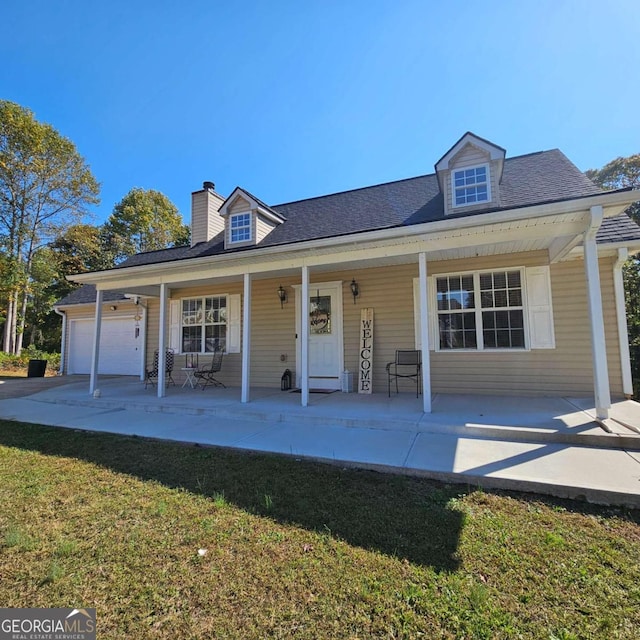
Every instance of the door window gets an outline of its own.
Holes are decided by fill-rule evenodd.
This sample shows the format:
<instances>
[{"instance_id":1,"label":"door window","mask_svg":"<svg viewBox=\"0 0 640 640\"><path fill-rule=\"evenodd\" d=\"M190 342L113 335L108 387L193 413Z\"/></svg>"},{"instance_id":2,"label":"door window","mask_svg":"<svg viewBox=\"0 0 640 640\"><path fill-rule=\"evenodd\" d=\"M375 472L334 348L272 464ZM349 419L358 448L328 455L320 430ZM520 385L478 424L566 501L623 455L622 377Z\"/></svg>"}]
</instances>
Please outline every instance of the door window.
<instances>
[{"instance_id":1,"label":"door window","mask_svg":"<svg viewBox=\"0 0 640 640\"><path fill-rule=\"evenodd\" d=\"M310 334L315 335L326 335L331 334L331 296L322 296L318 295L310 299Z\"/></svg>"}]
</instances>

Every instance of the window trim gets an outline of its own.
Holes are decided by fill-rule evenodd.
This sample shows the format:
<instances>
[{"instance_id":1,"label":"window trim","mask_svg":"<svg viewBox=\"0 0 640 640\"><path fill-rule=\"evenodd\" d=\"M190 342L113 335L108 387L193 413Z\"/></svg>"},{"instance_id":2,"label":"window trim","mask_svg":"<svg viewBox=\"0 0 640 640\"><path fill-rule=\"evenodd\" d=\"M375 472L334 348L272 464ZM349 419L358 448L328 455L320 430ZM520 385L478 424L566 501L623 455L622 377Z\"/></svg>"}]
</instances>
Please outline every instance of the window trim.
<instances>
[{"instance_id":1,"label":"window trim","mask_svg":"<svg viewBox=\"0 0 640 640\"><path fill-rule=\"evenodd\" d=\"M490 163L483 163L475 165L455 168L451 169L450 176L451 188L452 208L462 208L483 205L492 202L491 181ZM465 171L482 168L485 168L487 178L486 183L478 183L482 185L486 184L487 188L487 199L481 201L470 203L466 202L461 204L456 204L456 195L455 176L456 172ZM467 187L458 187L462 189Z\"/></svg>"},{"instance_id":2,"label":"window trim","mask_svg":"<svg viewBox=\"0 0 640 640\"><path fill-rule=\"evenodd\" d=\"M240 244L254 241L253 240L253 216L251 211L244 211L231 214L228 219L229 229L229 244ZM249 237L235 240L233 238L233 232L235 231L249 229ZM248 219L248 223L234 229L233 224L234 219L237 219L246 215Z\"/></svg>"},{"instance_id":3,"label":"window trim","mask_svg":"<svg viewBox=\"0 0 640 640\"><path fill-rule=\"evenodd\" d=\"M209 294L198 296L186 296L179 299L179 355L196 354L203 356L213 355L213 351L201 350L205 345L206 337L205 326L219 326L224 325L226 329L225 334L225 346L223 350L224 355L228 353L229 339L229 300L230 296L227 293ZM183 301L201 300L202 304L202 309L205 310L206 302L207 298L225 298L226 318L224 322L219 322L208 324L204 324L205 316L203 312L203 317L202 324L186 325L183 324ZM201 335L200 344L201 349L198 351L184 351L183 328L186 326L200 326L203 330Z\"/></svg>"},{"instance_id":4,"label":"window trim","mask_svg":"<svg viewBox=\"0 0 640 640\"><path fill-rule=\"evenodd\" d=\"M526 287L526 268L521 266L497 267L489 269L473 270L438 273L431 276L433 284L429 303L433 311L435 325L433 335L434 340L433 351L441 353L521 353L531 351L530 329L529 322L529 305ZM483 311L495 310L495 307L483 309L481 305L480 280L480 275L517 270L520 274L520 286L523 304L515 307L503 307L504 310L522 309L523 319L524 347L485 347L482 318ZM476 323L476 348L464 348L452 349L442 348L440 342L440 336L439 317L440 313L447 313L447 310L438 311L437 290L437 278L464 276L473 275L474 291L474 297L476 304L473 309Z\"/></svg>"}]
</instances>

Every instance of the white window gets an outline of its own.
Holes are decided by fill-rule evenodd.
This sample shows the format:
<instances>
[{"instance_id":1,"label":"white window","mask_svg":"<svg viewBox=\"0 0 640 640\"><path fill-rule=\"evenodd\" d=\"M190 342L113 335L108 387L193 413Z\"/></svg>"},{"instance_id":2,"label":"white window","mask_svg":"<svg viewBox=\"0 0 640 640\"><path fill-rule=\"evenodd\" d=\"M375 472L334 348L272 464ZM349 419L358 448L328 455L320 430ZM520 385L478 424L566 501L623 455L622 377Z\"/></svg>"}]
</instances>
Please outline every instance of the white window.
<instances>
[{"instance_id":1,"label":"white window","mask_svg":"<svg viewBox=\"0 0 640 640\"><path fill-rule=\"evenodd\" d=\"M522 270L502 270L490 272L441 276L436 277L436 295L439 341L438 348L442 350L469 349L473 350L494 349L526 349L522 280Z\"/></svg>"},{"instance_id":2,"label":"white window","mask_svg":"<svg viewBox=\"0 0 640 640\"><path fill-rule=\"evenodd\" d=\"M453 207L471 205L490 201L490 193L489 172L488 165L483 165L452 171Z\"/></svg>"},{"instance_id":3,"label":"white window","mask_svg":"<svg viewBox=\"0 0 640 640\"><path fill-rule=\"evenodd\" d=\"M217 350L226 350L227 342L227 296L212 296L182 300L181 325L181 352L186 353L202 353L213 352Z\"/></svg>"},{"instance_id":4,"label":"white window","mask_svg":"<svg viewBox=\"0 0 640 640\"><path fill-rule=\"evenodd\" d=\"M230 242L233 243L247 241L251 240L251 213L234 214L230 218Z\"/></svg>"}]
</instances>

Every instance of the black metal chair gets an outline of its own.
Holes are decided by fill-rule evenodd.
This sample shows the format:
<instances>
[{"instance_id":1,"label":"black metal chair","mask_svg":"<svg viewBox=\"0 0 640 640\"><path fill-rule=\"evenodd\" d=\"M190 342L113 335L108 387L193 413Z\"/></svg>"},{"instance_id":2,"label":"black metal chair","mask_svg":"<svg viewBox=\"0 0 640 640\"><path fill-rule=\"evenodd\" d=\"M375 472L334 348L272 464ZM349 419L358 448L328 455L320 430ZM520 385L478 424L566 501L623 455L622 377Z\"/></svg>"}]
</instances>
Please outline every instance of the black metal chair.
<instances>
[{"instance_id":1,"label":"black metal chair","mask_svg":"<svg viewBox=\"0 0 640 640\"><path fill-rule=\"evenodd\" d=\"M154 357L152 367L145 370L145 390L148 384L156 386L159 370L159 352L157 349L154 353ZM165 356L165 382L167 385L171 384L176 385L172 377L172 372L174 365L175 354L173 349L167 349Z\"/></svg>"},{"instance_id":2,"label":"black metal chair","mask_svg":"<svg viewBox=\"0 0 640 640\"><path fill-rule=\"evenodd\" d=\"M224 384L215 378L214 374L218 373L222 370L223 351L219 350L220 351L215 351L211 363L200 367L194 372L194 376L198 382L197 384L202 385L202 391L209 385L226 388Z\"/></svg>"},{"instance_id":3,"label":"black metal chair","mask_svg":"<svg viewBox=\"0 0 640 640\"><path fill-rule=\"evenodd\" d=\"M416 383L416 397L418 397L421 391L422 376L421 363L421 350L396 350L395 361L387 364L386 367L388 378L388 394L390 398L391 382L395 378L396 392L399 393L398 384L398 378L409 379Z\"/></svg>"}]
</instances>

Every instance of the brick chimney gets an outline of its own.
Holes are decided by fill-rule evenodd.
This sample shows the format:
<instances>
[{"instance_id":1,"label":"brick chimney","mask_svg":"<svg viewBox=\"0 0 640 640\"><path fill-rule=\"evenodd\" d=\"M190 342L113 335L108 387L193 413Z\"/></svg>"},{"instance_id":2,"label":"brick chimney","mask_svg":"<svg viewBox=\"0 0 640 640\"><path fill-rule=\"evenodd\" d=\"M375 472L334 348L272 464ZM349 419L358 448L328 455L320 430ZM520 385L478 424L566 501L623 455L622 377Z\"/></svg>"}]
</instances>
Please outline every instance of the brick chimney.
<instances>
[{"instance_id":1,"label":"brick chimney","mask_svg":"<svg viewBox=\"0 0 640 640\"><path fill-rule=\"evenodd\" d=\"M219 209L224 202L224 198L215 192L215 187L214 182L204 181L202 190L196 191L192 193L191 238L191 247L200 242L206 242L224 230L225 226L225 221L218 213Z\"/></svg>"}]
</instances>

